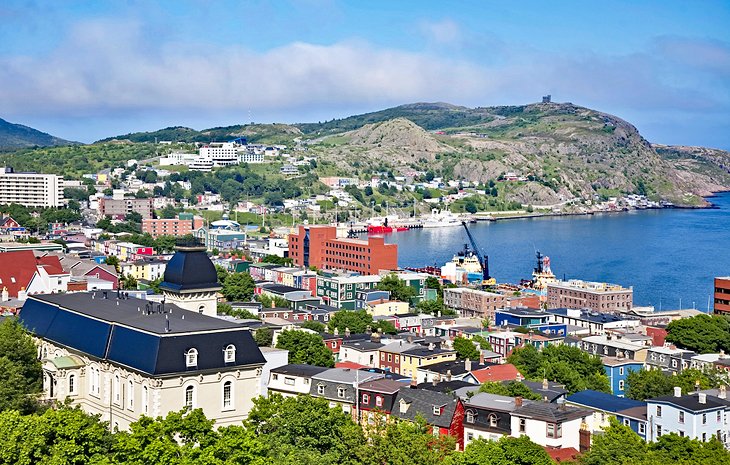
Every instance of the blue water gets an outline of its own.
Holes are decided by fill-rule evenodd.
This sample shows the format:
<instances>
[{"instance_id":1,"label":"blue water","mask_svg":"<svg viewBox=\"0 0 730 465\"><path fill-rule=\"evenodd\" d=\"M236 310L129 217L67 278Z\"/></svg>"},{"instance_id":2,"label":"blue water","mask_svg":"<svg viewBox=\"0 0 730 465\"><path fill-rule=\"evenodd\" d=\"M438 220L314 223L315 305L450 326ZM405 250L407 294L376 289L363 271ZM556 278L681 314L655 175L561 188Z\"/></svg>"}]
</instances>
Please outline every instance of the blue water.
<instances>
[{"instance_id":1,"label":"blue water","mask_svg":"<svg viewBox=\"0 0 730 465\"><path fill-rule=\"evenodd\" d=\"M668 310L682 308L695 308L706 311L714 277L730 275L730 192L710 199L718 208L694 210L667 209L584 216L539 218L501 221L468 225L480 246L488 251L491 274L500 282L518 283L521 278L530 278L535 262L535 249L551 257L552 269L557 277L611 282L634 287L634 305L652 305L659 309ZM399 266L444 265L468 240L462 227L411 231L387 235L386 242L398 244Z\"/></svg>"}]
</instances>

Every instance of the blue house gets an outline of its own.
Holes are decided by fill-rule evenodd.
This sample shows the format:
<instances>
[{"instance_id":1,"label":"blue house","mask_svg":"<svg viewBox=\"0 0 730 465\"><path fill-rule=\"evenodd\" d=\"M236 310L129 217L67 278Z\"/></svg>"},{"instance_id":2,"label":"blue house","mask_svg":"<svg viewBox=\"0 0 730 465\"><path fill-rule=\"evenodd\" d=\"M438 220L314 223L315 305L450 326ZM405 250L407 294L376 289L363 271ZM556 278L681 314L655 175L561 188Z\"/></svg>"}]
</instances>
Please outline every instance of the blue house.
<instances>
[{"instance_id":1,"label":"blue house","mask_svg":"<svg viewBox=\"0 0 730 465\"><path fill-rule=\"evenodd\" d=\"M635 371L639 371L643 368L643 363L638 361L625 358L603 357L602 360L606 374L607 374L611 388L613 394L624 398L627 386L627 379L630 372Z\"/></svg>"},{"instance_id":2,"label":"blue house","mask_svg":"<svg viewBox=\"0 0 730 465\"><path fill-rule=\"evenodd\" d=\"M602 431L603 428L609 425L609 418L613 416L625 425L629 427L643 438L646 438L647 425L646 414L647 406L646 402L629 399L602 392L590 390L585 390L574 394L566 398L566 403L572 405L588 408L594 412L593 417L593 431L597 433Z\"/></svg>"},{"instance_id":3,"label":"blue house","mask_svg":"<svg viewBox=\"0 0 730 465\"><path fill-rule=\"evenodd\" d=\"M528 327L538 325L544 325L548 323L550 315L545 313L527 309L521 309L511 309L499 310L495 312L495 324L498 326L505 326L510 325Z\"/></svg>"}]
</instances>

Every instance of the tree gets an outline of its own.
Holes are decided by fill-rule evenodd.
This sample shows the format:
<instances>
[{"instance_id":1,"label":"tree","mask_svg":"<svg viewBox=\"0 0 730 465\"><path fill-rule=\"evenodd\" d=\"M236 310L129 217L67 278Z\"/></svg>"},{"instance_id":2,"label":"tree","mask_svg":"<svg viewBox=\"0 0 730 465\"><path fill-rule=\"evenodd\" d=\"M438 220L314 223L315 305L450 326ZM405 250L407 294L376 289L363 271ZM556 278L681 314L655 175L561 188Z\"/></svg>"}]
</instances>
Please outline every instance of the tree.
<instances>
[{"instance_id":1,"label":"tree","mask_svg":"<svg viewBox=\"0 0 730 465\"><path fill-rule=\"evenodd\" d=\"M128 213L124 218L126 222L135 223L141 223L143 219L141 214L135 211Z\"/></svg>"},{"instance_id":2,"label":"tree","mask_svg":"<svg viewBox=\"0 0 730 465\"><path fill-rule=\"evenodd\" d=\"M453 342L453 346L457 353L457 357L460 359L478 360L480 356L479 351L476 347L470 340L463 337L456 337Z\"/></svg>"},{"instance_id":3,"label":"tree","mask_svg":"<svg viewBox=\"0 0 730 465\"><path fill-rule=\"evenodd\" d=\"M473 201L470 201L466 203L464 207L465 211L469 213L474 214L478 211L478 207L476 205Z\"/></svg>"},{"instance_id":4,"label":"tree","mask_svg":"<svg viewBox=\"0 0 730 465\"><path fill-rule=\"evenodd\" d=\"M336 329L342 334L346 329L353 333L364 333L368 326L372 326L373 321L372 316L363 310L358 311L342 310L335 313L329 320L328 327L331 332Z\"/></svg>"},{"instance_id":5,"label":"tree","mask_svg":"<svg viewBox=\"0 0 730 465\"><path fill-rule=\"evenodd\" d=\"M626 396L636 400L643 400L672 394L674 387L680 387L684 393L694 392L695 388L708 389L727 383L727 374L718 370L702 370L689 368L676 375L665 374L660 370L647 370L633 371L628 374Z\"/></svg>"},{"instance_id":6,"label":"tree","mask_svg":"<svg viewBox=\"0 0 730 465\"><path fill-rule=\"evenodd\" d=\"M260 327L255 330L254 339L258 347L270 347L272 343L273 339L273 330L269 327Z\"/></svg>"},{"instance_id":7,"label":"tree","mask_svg":"<svg viewBox=\"0 0 730 465\"><path fill-rule=\"evenodd\" d=\"M121 287L124 289L137 289L138 282L136 278L134 276L130 275L126 275L122 277Z\"/></svg>"},{"instance_id":8,"label":"tree","mask_svg":"<svg viewBox=\"0 0 730 465\"><path fill-rule=\"evenodd\" d=\"M251 312L245 309L234 309L231 305L224 303L217 303L217 313L219 314L232 316L237 318L246 319L261 320L258 316Z\"/></svg>"},{"instance_id":9,"label":"tree","mask_svg":"<svg viewBox=\"0 0 730 465\"><path fill-rule=\"evenodd\" d=\"M520 397L531 400L541 400L541 396L533 392L523 383L516 381L510 381L506 383L496 382L487 382L482 384L479 389L479 392L483 392L512 397Z\"/></svg>"},{"instance_id":10,"label":"tree","mask_svg":"<svg viewBox=\"0 0 730 465\"><path fill-rule=\"evenodd\" d=\"M25 413L34 411L39 407L35 397L42 391L42 373L41 364L37 356L37 348L30 335L16 319L6 318L0 325L0 411L13 409Z\"/></svg>"},{"instance_id":11,"label":"tree","mask_svg":"<svg viewBox=\"0 0 730 465\"><path fill-rule=\"evenodd\" d=\"M215 265L217 276L218 281L221 285L222 287L225 283L226 279L229 275L230 274L226 268L225 268L220 265Z\"/></svg>"},{"instance_id":12,"label":"tree","mask_svg":"<svg viewBox=\"0 0 730 465\"><path fill-rule=\"evenodd\" d=\"M582 465L602 465L611 463L624 464L636 463L645 458L647 451L647 447L645 441L640 437L629 427L621 424L613 417L611 417L609 426L605 429L603 434L594 435L592 442L591 449L585 453L581 460Z\"/></svg>"},{"instance_id":13,"label":"tree","mask_svg":"<svg viewBox=\"0 0 730 465\"><path fill-rule=\"evenodd\" d=\"M715 353L721 350L730 351L730 321L726 316L712 315L699 315L691 318L684 318L670 322L667 326L667 333L666 340L674 343L680 347L702 353Z\"/></svg>"},{"instance_id":14,"label":"tree","mask_svg":"<svg viewBox=\"0 0 730 465\"><path fill-rule=\"evenodd\" d=\"M120 273L120 263L119 258L113 255L109 255L111 256L106 257L105 264L109 265L114 267L117 273Z\"/></svg>"},{"instance_id":15,"label":"tree","mask_svg":"<svg viewBox=\"0 0 730 465\"><path fill-rule=\"evenodd\" d=\"M377 421L368 437L371 443L369 446L358 448L358 455L362 464L367 465L378 465L382 464L397 465L439 465L449 458L458 454L455 450L455 438L445 435L433 436L431 429L420 415L412 422L400 421L394 422Z\"/></svg>"},{"instance_id":16,"label":"tree","mask_svg":"<svg viewBox=\"0 0 730 465\"><path fill-rule=\"evenodd\" d=\"M544 348L540 353L532 344L527 346L515 349L508 359L526 378L533 380L540 380L544 378L563 384L570 393L588 389L606 392L610 392L610 386L600 358L582 351L578 348L565 345L551 345Z\"/></svg>"},{"instance_id":17,"label":"tree","mask_svg":"<svg viewBox=\"0 0 730 465\"><path fill-rule=\"evenodd\" d=\"M443 289L440 281L437 277L433 276L428 276L425 281L426 288L431 289L436 289L438 297L443 297Z\"/></svg>"},{"instance_id":18,"label":"tree","mask_svg":"<svg viewBox=\"0 0 730 465\"><path fill-rule=\"evenodd\" d=\"M322 338L320 335L298 330L285 330L279 334L276 347L281 349L285 349L289 351L289 363L294 364L306 364L327 367L334 367L334 358L332 352L326 347Z\"/></svg>"},{"instance_id":19,"label":"tree","mask_svg":"<svg viewBox=\"0 0 730 465\"><path fill-rule=\"evenodd\" d=\"M254 406L251 410L245 423L247 429L256 435L268 447L269 455L275 463L344 464L357 464L354 452L366 446L365 438L360 427L354 423L349 415L344 413L340 408L330 408L327 400L322 398L307 396L289 397L285 398L276 392L266 398L260 397L254 399Z\"/></svg>"},{"instance_id":20,"label":"tree","mask_svg":"<svg viewBox=\"0 0 730 465\"><path fill-rule=\"evenodd\" d=\"M450 465L550 465L555 464L543 447L533 442L525 435L518 438L510 437L503 437L496 441L490 441L483 439L478 439L469 443L462 454L453 454L446 463Z\"/></svg>"},{"instance_id":21,"label":"tree","mask_svg":"<svg viewBox=\"0 0 730 465\"><path fill-rule=\"evenodd\" d=\"M435 300L426 301L426 300L419 301L415 308L421 313L426 313L434 315L438 315L440 313L443 315L454 315L457 313L455 311L445 306L441 297L440 297Z\"/></svg>"},{"instance_id":22,"label":"tree","mask_svg":"<svg viewBox=\"0 0 730 465\"><path fill-rule=\"evenodd\" d=\"M492 349L491 345L487 340L487 339L480 335L473 335L471 339L475 343L479 344L479 348L482 350L487 350L492 351Z\"/></svg>"},{"instance_id":23,"label":"tree","mask_svg":"<svg viewBox=\"0 0 730 465\"><path fill-rule=\"evenodd\" d=\"M399 279L395 273L392 273L384 277L383 277L377 287L377 289L390 292L391 299L405 302L409 302L411 298L415 296L415 290L406 284L405 281Z\"/></svg>"},{"instance_id":24,"label":"tree","mask_svg":"<svg viewBox=\"0 0 730 465\"><path fill-rule=\"evenodd\" d=\"M225 280L225 282L222 287L222 293L228 301L239 301L250 300L253 296L255 285L253 279L249 273L231 273Z\"/></svg>"},{"instance_id":25,"label":"tree","mask_svg":"<svg viewBox=\"0 0 730 465\"><path fill-rule=\"evenodd\" d=\"M309 329L317 332L320 333L324 332L326 330L326 326L322 323L318 321L310 320L304 322L301 326L303 328Z\"/></svg>"}]
</instances>

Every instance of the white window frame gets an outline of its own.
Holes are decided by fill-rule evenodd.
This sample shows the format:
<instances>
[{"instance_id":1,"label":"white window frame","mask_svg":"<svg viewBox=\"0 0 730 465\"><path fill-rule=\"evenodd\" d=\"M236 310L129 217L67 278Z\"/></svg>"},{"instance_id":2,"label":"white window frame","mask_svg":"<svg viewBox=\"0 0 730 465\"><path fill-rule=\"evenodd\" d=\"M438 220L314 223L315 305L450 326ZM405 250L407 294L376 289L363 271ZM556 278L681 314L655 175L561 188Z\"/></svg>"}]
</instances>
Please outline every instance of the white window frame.
<instances>
[{"instance_id":1,"label":"white window frame","mask_svg":"<svg viewBox=\"0 0 730 465\"><path fill-rule=\"evenodd\" d=\"M234 403L233 388L233 382L230 380L225 380L222 385L222 398L221 396L222 404L222 409L223 411L235 409Z\"/></svg>"},{"instance_id":2,"label":"white window frame","mask_svg":"<svg viewBox=\"0 0 730 465\"><path fill-rule=\"evenodd\" d=\"M337 394L339 399L340 398L344 399L346 395L346 388L342 387L338 387L337 390Z\"/></svg>"},{"instance_id":3,"label":"white window frame","mask_svg":"<svg viewBox=\"0 0 730 465\"><path fill-rule=\"evenodd\" d=\"M195 407L195 386L191 385L185 386L184 395L184 406L194 410Z\"/></svg>"},{"instance_id":4,"label":"white window frame","mask_svg":"<svg viewBox=\"0 0 730 465\"><path fill-rule=\"evenodd\" d=\"M69 395L73 395L77 394L76 389L77 391L77 385L76 374L74 373L69 374L68 383Z\"/></svg>"},{"instance_id":5,"label":"white window frame","mask_svg":"<svg viewBox=\"0 0 730 465\"><path fill-rule=\"evenodd\" d=\"M235 361L236 349L235 345L231 344L230 344L225 347L224 352L224 362L227 363L234 363Z\"/></svg>"},{"instance_id":6,"label":"white window frame","mask_svg":"<svg viewBox=\"0 0 730 465\"><path fill-rule=\"evenodd\" d=\"M198 353L197 349L193 348L191 348L186 351L185 355L185 359L186 367L190 368L192 367L193 368L197 367L198 363Z\"/></svg>"},{"instance_id":7,"label":"white window frame","mask_svg":"<svg viewBox=\"0 0 730 465\"><path fill-rule=\"evenodd\" d=\"M134 408L134 381L130 378L127 382L127 409L129 410L133 410Z\"/></svg>"}]
</instances>

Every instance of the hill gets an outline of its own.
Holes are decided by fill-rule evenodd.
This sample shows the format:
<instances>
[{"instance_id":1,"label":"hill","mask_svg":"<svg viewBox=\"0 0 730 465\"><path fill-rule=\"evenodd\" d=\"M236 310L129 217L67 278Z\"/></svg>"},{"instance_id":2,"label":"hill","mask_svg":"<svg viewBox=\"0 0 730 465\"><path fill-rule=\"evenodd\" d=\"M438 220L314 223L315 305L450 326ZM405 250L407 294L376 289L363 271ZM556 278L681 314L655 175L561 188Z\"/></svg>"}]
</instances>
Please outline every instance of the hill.
<instances>
[{"instance_id":1,"label":"hill","mask_svg":"<svg viewBox=\"0 0 730 465\"><path fill-rule=\"evenodd\" d=\"M615 116L568 103L550 103L515 106L486 107L471 109L443 104L414 104L320 124L317 129L311 125L298 125L304 131L330 132L335 135L314 138L311 148L325 159L330 158L347 171L361 174L389 169L402 174L429 170L448 179L462 179L485 184L509 172L523 177L524 181L504 183L500 193L506 200L538 205L554 205L579 199L590 200L630 193L637 193L687 206L706 204L701 197L730 188L729 160L727 152L706 149L668 148L653 146L641 136L633 125ZM420 121L425 125L420 132L409 128L407 138L403 139L405 116L372 124L368 121L409 113L412 124ZM401 143L383 143L383 141L408 141Z\"/></svg>"},{"instance_id":2,"label":"hill","mask_svg":"<svg viewBox=\"0 0 730 465\"><path fill-rule=\"evenodd\" d=\"M283 124L248 124L209 128L200 131L182 126L170 127L150 132L137 132L103 139L96 142L101 143L116 141L128 141L138 143L152 143L158 141L185 142L197 142L204 143L216 141L226 141L245 136L249 141L254 143L291 144L292 140L302 134L298 128Z\"/></svg>"},{"instance_id":3,"label":"hill","mask_svg":"<svg viewBox=\"0 0 730 465\"><path fill-rule=\"evenodd\" d=\"M14 149L28 147L39 146L43 147L65 145L73 144L73 142L68 141L20 124L14 124L0 118L0 149Z\"/></svg>"}]
</instances>

